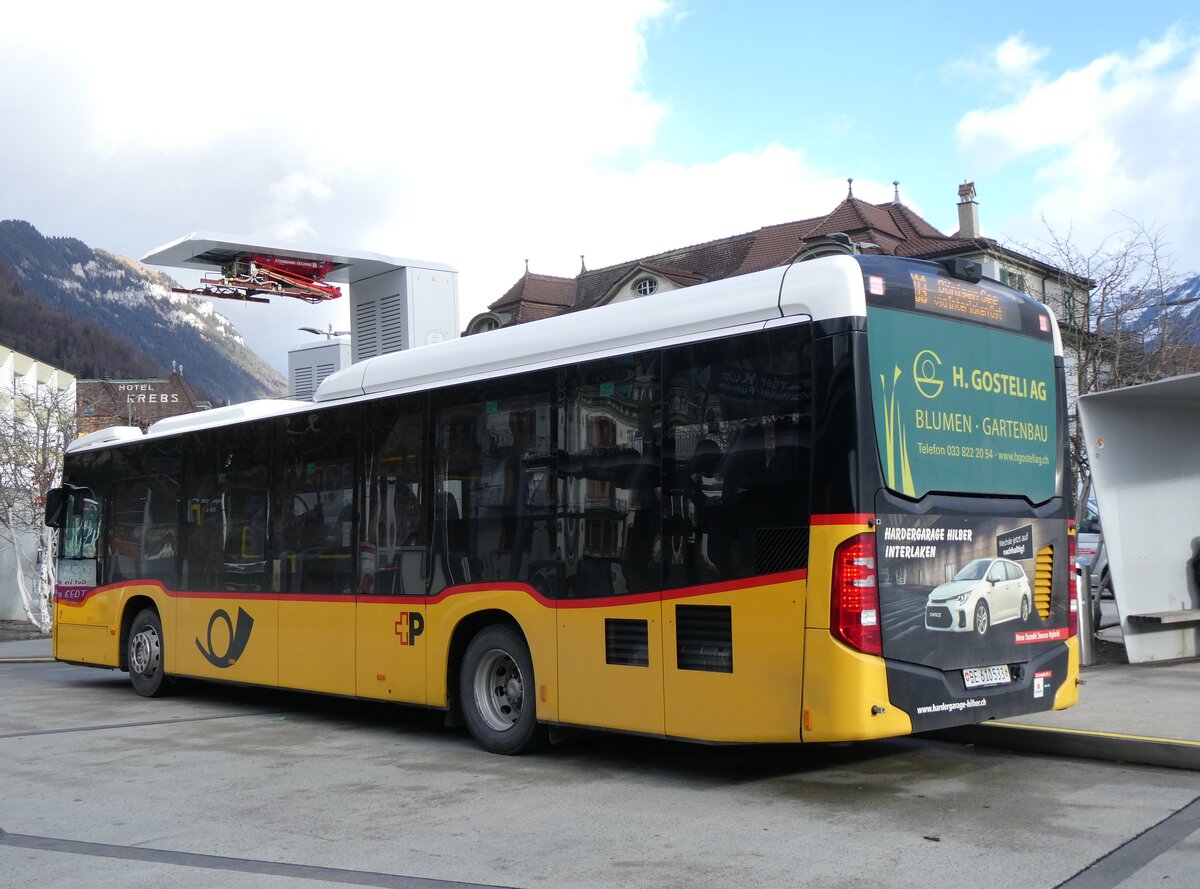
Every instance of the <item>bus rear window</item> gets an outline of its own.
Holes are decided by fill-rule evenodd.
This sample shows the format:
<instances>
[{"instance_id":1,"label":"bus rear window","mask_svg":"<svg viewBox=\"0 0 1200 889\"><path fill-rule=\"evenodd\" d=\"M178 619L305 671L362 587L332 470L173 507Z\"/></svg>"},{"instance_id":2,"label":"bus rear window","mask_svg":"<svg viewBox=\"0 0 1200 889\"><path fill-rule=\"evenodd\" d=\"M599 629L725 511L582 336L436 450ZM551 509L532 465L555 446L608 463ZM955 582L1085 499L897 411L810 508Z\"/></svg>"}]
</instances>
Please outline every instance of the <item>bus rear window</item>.
<instances>
[{"instance_id":1,"label":"bus rear window","mask_svg":"<svg viewBox=\"0 0 1200 889\"><path fill-rule=\"evenodd\" d=\"M1025 496L1035 504L1055 496L1060 442L1053 340L972 322L952 320L931 313L870 306L867 313L874 425L886 484L894 492L917 499L930 492Z\"/></svg>"}]
</instances>

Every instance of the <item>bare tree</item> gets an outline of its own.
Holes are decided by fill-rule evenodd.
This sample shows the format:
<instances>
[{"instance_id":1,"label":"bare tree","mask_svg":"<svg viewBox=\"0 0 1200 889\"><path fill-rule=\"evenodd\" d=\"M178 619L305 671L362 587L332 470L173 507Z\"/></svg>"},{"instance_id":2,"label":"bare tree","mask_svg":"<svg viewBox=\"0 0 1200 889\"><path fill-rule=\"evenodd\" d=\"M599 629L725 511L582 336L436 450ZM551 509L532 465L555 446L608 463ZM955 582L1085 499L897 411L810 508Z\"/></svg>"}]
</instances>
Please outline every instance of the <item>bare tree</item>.
<instances>
[{"instance_id":1,"label":"bare tree","mask_svg":"<svg viewBox=\"0 0 1200 889\"><path fill-rule=\"evenodd\" d=\"M74 433L75 407L74 385L62 389L53 378L45 385L14 374L11 392L0 393L0 541L11 558L11 565L26 617L44 632L49 632L51 621L51 594L55 580L55 547L57 535L42 524L46 493L61 482L64 448Z\"/></svg>"},{"instance_id":2,"label":"bare tree","mask_svg":"<svg viewBox=\"0 0 1200 889\"><path fill-rule=\"evenodd\" d=\"M1043 296L1059 316L1067 365L1073 479L1086 483L1090 475L1078 412L1079 395L1155 380L1200 369L1200 350L1196 346L1197 325L1189 316L1191 302L1174 300L1179 284L1162 228L1151 228L1126 217L1127 226L1090 249L1079 246L1071 229L1057 230L1044 221L1048 234L1041 245L1021 249L1059 272Z\"/></svg>"}]
</instances>

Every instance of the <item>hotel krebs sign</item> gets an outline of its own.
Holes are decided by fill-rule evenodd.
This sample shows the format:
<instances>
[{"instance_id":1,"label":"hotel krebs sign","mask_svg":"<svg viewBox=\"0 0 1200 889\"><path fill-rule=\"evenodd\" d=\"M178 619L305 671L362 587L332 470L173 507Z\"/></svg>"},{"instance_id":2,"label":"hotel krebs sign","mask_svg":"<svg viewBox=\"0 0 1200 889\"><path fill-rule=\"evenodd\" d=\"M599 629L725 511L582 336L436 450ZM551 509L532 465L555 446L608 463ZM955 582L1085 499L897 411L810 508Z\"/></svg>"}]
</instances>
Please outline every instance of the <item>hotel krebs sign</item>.
<instances>
[{"instance_id":1,"label":"hotel krebs sign","mask_svg":"<svg viewBox=\"0 0 1200 889\"><path fill-rule=\"evenodd\" d=\"M181 402L180 394L173 390L171 382L162 383L121 383L115 384L117 392L124 397L124 403L131 404L177 404Z\"/></svg>"}]
</instances>

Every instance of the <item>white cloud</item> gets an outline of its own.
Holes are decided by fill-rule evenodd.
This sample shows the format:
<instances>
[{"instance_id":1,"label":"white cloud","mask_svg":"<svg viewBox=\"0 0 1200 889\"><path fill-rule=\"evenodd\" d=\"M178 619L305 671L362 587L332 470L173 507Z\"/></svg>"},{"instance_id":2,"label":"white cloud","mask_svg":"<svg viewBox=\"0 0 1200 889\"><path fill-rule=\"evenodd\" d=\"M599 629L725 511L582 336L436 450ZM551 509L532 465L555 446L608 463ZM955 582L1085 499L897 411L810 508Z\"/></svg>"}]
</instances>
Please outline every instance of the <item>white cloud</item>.
<instances>
[{"instance_id":1,"label":"white cloud","mask_svg":"<svg viewBox=\"0 0 1200 889\"><path fill-rule=\"evenodd\" d=\"M573 276L583 252L592 269L655 251L826 212L845 195L845 180L813 167L802 150L775 144L690 167L652 159L656 128L668 111L642 86L646 28L675 23L684 12L664 0L613 0L604 4L463 2L454 4L246 3L212 0L201 7L160 3L24 3L7 12L0 38L0 117L23 137L0 141L0 215L28 219L48 234L74 235L100 247L135 257L190 231L207 230L315 248L363 250L450 263L460 270L461 319L464 323L517 280L528 257L534 271ZM286 365L285 348L303 340L298 326L348 326L345 301L314 307L287 300L269 307L220 302L251 346L278 368ZM855 193L871 200L890 200L891 186L858 180Z\"/></svg>"},{"instance_id":2,"label":"white cloud","mask_svg":"<svg viewBox=\"0 0 1200 889\"><path fill-rule=\"evenodd\" d=\"M943 67L941 72L945 81L962 89L969 89L974 95L995 93L1008 95L1025 90L1043 78L1038 65L1051 54L1049 49L1030 44L1020 32L1008 37L997 45L981 52L975 52L953 61Z\"/></svg>"},{"instance_id":3,"label":"white cloud","mask_svg":"<svg viewBox=\"0 0 1200 889\"><path fill-rule=\"evenodd\" d=\"M1042 192L1029 211L1003 223L1007 235L1030 241L1044 234L1042 218L1061 231L1071 226L1082 243L1094 242L1127 225L1119 213L1152 227L1165 226L1183 266L1200 267L1200 247L1186 238L1197 222L1194 196L1200 193L1200 169L1195 162L1195 145L1200 143L1200 118L1195 111L1200 98L1200 42L1171 29L1158 41L1142 43L1134 52L1109 54L1054 78L1035 81L1007 104L968 112L957 124L959 147L976 168L999 177L1007 170L1029 166Z\"/></svg>"},{"instance_id":4,"label":"white cloud","mask_svg":"<svg viewBox=\"0 0 1200 889\"><path fill-rule=\"evenodd\" d=\"M993 58L997 69L1004 77L1025 79L1031 77L1037 64L1049 54L1047 49L1033 46L1024 40L1023 35L1018 34L1009 37L995 48Z\"/></svg>"}]
</instances>

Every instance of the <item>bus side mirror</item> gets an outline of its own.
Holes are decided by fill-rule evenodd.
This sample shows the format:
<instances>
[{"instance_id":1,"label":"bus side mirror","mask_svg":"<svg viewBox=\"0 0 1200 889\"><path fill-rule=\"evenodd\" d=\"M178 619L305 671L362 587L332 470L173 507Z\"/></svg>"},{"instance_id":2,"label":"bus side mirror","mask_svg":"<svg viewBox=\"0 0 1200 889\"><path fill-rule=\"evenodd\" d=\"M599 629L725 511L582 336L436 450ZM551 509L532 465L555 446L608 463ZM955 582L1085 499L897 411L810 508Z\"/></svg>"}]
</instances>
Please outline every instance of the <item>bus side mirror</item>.
<instances>
[{"instance_id":1,"label":"bus side mirror","mask_svg":"<svg viewBox=\"0 0 1200 889\"><path fill-rule=\"evenodd\" d=\"M44 524L49 527L59 529L64 528L66 521L66 512L68 500L68 491L63 488L55 488L47 492L45 504L45 515Z\"/></svg>"}]
</instances>

